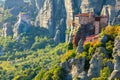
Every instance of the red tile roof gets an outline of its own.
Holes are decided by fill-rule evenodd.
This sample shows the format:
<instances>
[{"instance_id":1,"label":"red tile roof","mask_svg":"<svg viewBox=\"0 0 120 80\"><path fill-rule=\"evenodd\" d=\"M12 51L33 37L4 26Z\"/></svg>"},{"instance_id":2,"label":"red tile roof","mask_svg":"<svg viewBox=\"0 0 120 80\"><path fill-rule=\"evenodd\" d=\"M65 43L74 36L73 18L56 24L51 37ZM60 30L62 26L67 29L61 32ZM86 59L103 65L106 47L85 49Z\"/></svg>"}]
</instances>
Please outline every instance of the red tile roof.
<instances>
[{"instance_id":1,"label":"red tile roof","mask_svg":"<svg viewBox=\"0 0 120 80\"><path fill-rule=\"evenodd\" d=\"M99 35L93 35L86 37L86 38L84 42L84 44L87 42L91 42L91 39L93 41L99 38Z\"/></svg>"},{"instance_id":2,"label":"red tile roof","mask_svg":"<svg viewBox=\"0 0 120 80\"><path fill-rule=\"evenodd\" d=\"M90 15L90 13L80 13L74 16L78 17L89 17ZM94 17L106 18L108 17L104 15L100 15L102 16L96 16Z\"/></svg>"},{"instance_id":3,"label":"red tile roof","mask_svg":"<svg viewBox=\"0 0 120 80\"><path fill-rule=\"evenodd\" d=\"M89 17L90 16L89 13L83 13L75 15L77 17Z\"/></svg>"},{"instance_id":4,"label":"red tile roof","mask_svg":"<svg viewBox=\"0 0 120 80\"><path fill-rule=\"evenodd\" d=\"M86 37L86 39L98 38L100 36L98 35L93 35Z\"/></svg>"}]
</instances>

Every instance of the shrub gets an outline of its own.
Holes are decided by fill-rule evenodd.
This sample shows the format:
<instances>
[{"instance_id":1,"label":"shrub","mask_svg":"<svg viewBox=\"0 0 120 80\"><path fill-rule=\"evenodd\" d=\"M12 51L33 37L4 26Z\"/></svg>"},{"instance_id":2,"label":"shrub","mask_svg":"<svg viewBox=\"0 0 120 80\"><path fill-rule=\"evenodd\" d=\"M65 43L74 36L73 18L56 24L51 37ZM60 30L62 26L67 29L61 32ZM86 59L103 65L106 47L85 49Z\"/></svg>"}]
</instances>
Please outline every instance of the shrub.
<instances>
[{"instance_id":1,"label":"shrub","mask_svg":"<svg viewBox=\"0 0 120 80\"><path fill-rule=\"evenodd\" d=\"M73 49L74 50L69 50L64 54L61 56L61 62L65 62L67 60L73 57L75 57L76 53L75 55L75 50Z\"/></svg>"},{"instance_id":2,"label":"shrub","mask_svg":"<svg viewBox=\"0 0 120 80\"><path fill-rule=\"evenodd\" d=\"M114 46L114 42L110 40L110 42L109 40L106 44L106 49L109 56L110 57L112 57L113 48Z\"/></svg>"},{"instance_id":3,"label":"shrub","mask_svg":"<svg viewBox=\"0 0 120 80\"><path fill-rule=\"evenodd\" d=\"M50 69L44 74L43 73L43 78L38 79L41 80L41 79L44 80L64 80L65 74L65 72L63 68L59 66L56 66Z\"/></svg>"},{"instance_id":4,"label":"shrub","mask_svg":"<svg viewBox=\"0 0 120 80\"><path fill-rule=\"evenodd\" d=\"M88 52L88 51L90 47L90 43L87 43L83 46L85 51Z\"/></svg>"},{"instance_id":5,"label":"shrub","mask_svg":"<svg viewBox=\"0 0 120 80\"><path fill-rule=\"evenodd\" d=\"M69 50L73 49L73 45L74 44L70 43L68 45L68 50Z\"/></svg>"},{"instance_id":6,"label":"shrub","mask_svg":"<svg viewBox=\"0 0 120 80\"><path fill-rule=\"evenodd\" d=\"M75 58L78 59L82 58L87 56L87 52L83 52L77 55L76 56Z\"/></svg>"},{"instance_id":7,"label":"shrub","mask_svg":"<svg viewBox=\"0 0 120 80\"><path fill-rule=\"evenodd\" d=\"M94 53L95 49L92 47L90 47L88 51L90 56L91 55Z\"/></svg>"},{"instance_id":8,"label":"shrub","mask_svg":"<svg viewBox=\"0 0 120 80\"><path fill-rule=\"evenodd\" d=\"M116 26L109 26L104 29L106 30L104 30L100 33L108 35L113 41L114 39L120 32L120 26L118 25Z\"/></svg>"}]
</instances>

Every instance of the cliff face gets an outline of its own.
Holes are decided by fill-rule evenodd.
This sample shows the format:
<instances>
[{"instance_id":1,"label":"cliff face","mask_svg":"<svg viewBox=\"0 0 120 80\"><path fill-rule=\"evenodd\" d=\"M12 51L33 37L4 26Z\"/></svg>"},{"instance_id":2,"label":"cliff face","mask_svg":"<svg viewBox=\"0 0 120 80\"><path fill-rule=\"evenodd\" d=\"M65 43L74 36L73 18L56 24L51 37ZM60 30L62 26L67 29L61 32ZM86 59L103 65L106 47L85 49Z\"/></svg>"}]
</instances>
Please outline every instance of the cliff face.
<instances>
[{"instance_id":1,"label":"cliff face","mask_svg":"<svg viewBox=\"0 0 120 80\"><path fill-rule=\"evenodd\" d=\"M120 16L119 18L120 12L120 7L119 5L120 1L118 0L86 0L54 0L30 0L31 2L32 7L34 7L35 11L33 10L29 13L33 12L37 12L37 16L35 20L35 25L38 26L43 27L48 29L52 37L54 37L58 29L60 30L60 41L64 41L65 39L65 31L71 27L71 24L73 20L74 16L75 15L79 13L83 13L94 12L95 15L107 15L109 19L108 22L110 24L115 24L119 23ZM21 9L23 8L22 7L26 6L26 5L23 0L6 0L4 6L4 10L9 9L12 11L10 12L16 15L21 11L25 11ZM30 9L27 9L28 13L29 12L28 10Z\"/></svg>"},{"instance_id":2,"label":"cliff face","mask_svg":"<svg viewBox=\"0 0 120 80\"><path fill-rule=\"evenodd\" d=\"M9 9L12 14L14 15L18 15L20 11L22 11L25 5L24 0L5 0L4 6L4 10L5 10Z\"/></svg>"},{"instance_id":3,"label":"cliff face","mask_svg":"<svg viewBox=\"0 0 120 80\"><path fill-rule=\"evenodd\" d=\"M62 38L61 39L65 37L64 35L65 33L66 27L65 26L66 22L65 24L66 20L65 22L66 18L66 12L64 2L64 0L56 0L58 1L54 0L45 0L43 4L44 4L40 10L39 11L38 15L36 19L36 22L35 22L37 26L43 27L48 29L51 35L54 36L57 28L59 28L61 35Z\"/></svg>"},{"instance_id":4,"label":"cliff face","mask_svg":"<svg viewBox=\"0 0 120 80\"><path fill-rule=\"evenodd\" d=\"M99 15L104 4L104 0L83 0L80 8L81 8L82 13L85 13L93 11L96 12L94 13Z\"/></svg>"},{"instance_id":5,"label":"cliff face","mask_svg":"<svg viewBox=\"0 0 120 80\"><path fill-rule=\"evenodd\" d=\"M77 77L77 80L93 80L91 79L95 78L95 80L99 80L97 79L103 80L101 77L100 79L101 75L101 70L104 69L102 68L107 66L109 68L110 72L110 73L108 72L106 72L110 74L107 76L106 77L107 80L114 80L115 78L120 79L120 75L119 77L120 73L120 38L118 37L117 36L114 42L114 44L113 53L111 53L114 61L114 63L110 60L108 59L106 62L105 59L109 58L109 55L104 47L99 47L95 49L95 51L91 57L91 60L90 58L89 63L87 63L87 65L86 64L87 60L87 58L85 57L76 58L72 57L72 58L62 63L61 62L61 66L69 73L67 73L65 78L67 78L64 80L76 80ZM84 53L81 52L79 53L78 49L76 52L79 55ZM89 65L88 69L86 69L86 67L88 65ZM80 47L79 45L78 47ZM106 74L105 72L104 74ZM82 48L82 45L81 46Z\"/></svg>"},{"instance_id":6,"label":"cliff face","mask_svg":"<svg viewBox=\"0 0 120 80\"><path fill-rule=\"evenodd\" d=\"M66 27L68 30L71 25L74 15L79 13L83 13L94 12L94 14L99 15L107 15L109 19L108 22L110 24L114 24L119 22L119 18L114 16L118 15L117 16L119 15L119 6L118 4L120 1L116 0L105 0L107 1L101 0L57 0L59 1L51 0L46 0L44 1L40 0L36 0L36 3L39 10L39 12L35 22L37 26L43 27L48 29L50 32L52 36L54 36L56 31L56 27L59 27L62 32L62 33L66 33L65 32ZM64 37L63 35L62 38Z\"/></svg>"}]
</instances>

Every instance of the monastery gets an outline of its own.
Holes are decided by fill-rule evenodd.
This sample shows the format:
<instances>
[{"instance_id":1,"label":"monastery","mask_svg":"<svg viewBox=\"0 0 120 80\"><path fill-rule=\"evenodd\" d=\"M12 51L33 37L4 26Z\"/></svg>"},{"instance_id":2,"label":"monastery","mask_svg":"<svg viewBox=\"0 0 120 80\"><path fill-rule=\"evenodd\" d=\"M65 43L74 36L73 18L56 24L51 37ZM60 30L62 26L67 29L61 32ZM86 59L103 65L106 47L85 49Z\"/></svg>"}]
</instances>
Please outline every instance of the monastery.
<instances>
[{"instance_id":1,"label":"monastery","mask_svg":"<svg viewBox=\"0 0 120 80\"><path fill-rule=\"evenodd\" d=\"M108 21L108 17L105 15L98 16L94 15L95 14L91 12L89 13L84 13L78 14L74 16L74 19L71 26L71 31L73 31L74 32L77 28L78 30L74 36L73 39L74 41L73 42L77 45L79 40L81 39L85 42L90 42L95 40L99 38L98 34L101 32L102 28L106 27L108 24L107 25Z\"/></svg>"}]
</instances>

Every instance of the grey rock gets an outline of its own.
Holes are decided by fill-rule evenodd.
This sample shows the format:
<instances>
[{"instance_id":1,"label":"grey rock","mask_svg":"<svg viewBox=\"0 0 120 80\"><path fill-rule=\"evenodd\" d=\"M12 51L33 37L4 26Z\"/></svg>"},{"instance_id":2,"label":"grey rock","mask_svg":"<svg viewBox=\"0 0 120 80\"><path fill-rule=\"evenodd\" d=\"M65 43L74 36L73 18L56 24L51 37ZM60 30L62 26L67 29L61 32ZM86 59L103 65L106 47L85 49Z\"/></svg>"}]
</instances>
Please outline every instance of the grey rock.
<instances>
[{"instance_id":1,"label":"grey rock","mask_svg":"<svg viewBox=\"0 0 120 80\"><path fill-rule=\"evenodd\" d=\"M72 34L71 33L70 31L69 39L68 43L71 44L72 44L73 38Z\"/></svg>"},{"instance_id":2,"label":"grey rock","mask_svg":"<svg viewBox=\"0 0 120 80\"><path fill-rule=\"evenodd\" d=\"M31 19L30 19L29 15L24 13L25 14L20 13L18 16L18 21L15 23L13 31L14 35L13 33L14 37L13 35L14 38L18 38L21 33L26 33L30 30L31 24L30 23Z\"/></svg>"},{"instance_id":3,"label":"grey rock","mask_svg":"<svg viewBox=\"0 0 120 80\"><path fill-rule=\"evenodd\" d=\"M120 79L120 71L116 70L114 70L111 74L110 78L109 79L109 80L113 80L117 78L118 79Z\"/></svg>"},{"instance_id":4,"label":"grey rock","mask_svg":"<svg viewBox=\"0 0 120 80\"><path fill-rule=\"evenodd\" d=\"M39 10L43 7L45 0L35 0L36 8ZM31 0L31 1L32 1L33 0Z\"/></svg>"},{"instance_id":5,"label":"grey rock","mask_svg":"<svg viewBox=\"0 0 120 80\"><path fill-rule=\"evenodd\" d=\"M115 42L114 45L115 47L113 49L113 53L112 53L114 57L114 53L115 54L120 52L120 41L119 37L116 37L115 41L113 42Z\"/></svg>"},{"instance_id":6,"label":"grey rock","mask_svg":"<svg viewBox=\"0 0 120 80\"><path fill-rule=\"evenodd\" d=\"M104 44L108 41L108 36L106 35L104 35L101 39L100 41Z\"/></svg>"},{"instance_id":7,"label":"grey rock","mask_svg":"<svg viewBox=\"0 0 120 80\"><path fill-rule=\"evenodd\" d=\"M83 72L79 74L78 79L81 80L87 80L87 74L84 70Z\"/></svg>"},{"instance_id":8,"label":"grey rock","mask_svg":"<svg viewBox=\"0 0 120 80\"><path fill-rule=\"evenodd\" d=\"M77 53L82 53L84 50L83 45L83 41L81 39L78 44L77 51Z\"/></svg>"},{"instance_id":9,"label":"grey rock","mask_svg":"<svg viewBox=\"0 0 120 80\"><path fill-rule=\"evenodd\" d=\"M112 25L115 25L120 24L120 14L118 17L114 17L114 19L112 23Z\"/></svg>"},{"instance_id":10,"label":"grey rock","mask_svg":"<svg viewBox=\"0 0 120 80\"><path fill-rule=\"evenodd\" d=\"M118 55L117 53L115 56L114 54L114 59L115 61L114 66L114 70L119 70L120 72L120 54Z\"/></svg>"},{"instance_id":11,"label":"grey rock","mask_svg":"<svg viewBox=\"0 0 120 80\"><path fill-rule=\"evenodd\" d=\"M109 67L111 73L114 69L114 65L111 61L107 61L105 65Z\"/></svg>"},{"instance_id":12,"label":"grey rock","mask_svg":"<svg viewBox=\"0 0 120 80\"><path fill-rule=\"evenodd\" d=\"M22 11L25 6L24 0L5 0L4 6L4 10L8 10L8 8L13 15L18 15L20 11Z\"/></svg>"},{"instance_id":13,"label":"grey rock","mask_svg":"<svg viewBox=\"0 0 120 80\"><path fill-rule=\"evenodd\" d=\"M79 8L81 4L82 0L65 0L64 3L65 3L66 15L67 13L66 17L67 15L66 21L66 25L67 29L69 29L73 20L73 18L75 14L76 13L80 12L80 8Z\"/></svg>"},{"instance_id":14,"label":"grey rock","mask_svg":"<svg viewBox=\"0 0 120 80\"><path fill-rule=\"evenodd\" d=\"M100 47L96 49L95 54L99 55L99 54L103 53L104 55L104 57L108 58L107 52L106 51L104 47Z\"/></svg>"},{"instance_id":15,"label":"grey rock","mask_svg":"<svg viewBox=\"0 0 120 80\"><path fill-rule=\"evenodd\" d=\"M3 24L2 35L3 37L12 36L13 32L12 29L12 25L9 23L5 23Z\"/></svg>"},{"instance_id":16,"label":"grey rock","mask_svg":"<svg viewBox=\"0 0 120 80\"><path fill-rule=\"evenodd\" d=\"M48 29L52 37L53 36L54 37L55 36L56 28L57 27L59 27L62 32L61 31L61 35L65 35L65 32L66 28L65 26L66 22L65 24L66 17L66 13L65 9L64 0L56 0L58 1L54 0L45 0L43 4L44 4L40 10L36 19L36 23L35 21L36 26L38 26L43 27ZM64 38L63 36L62 38ZM57 7L58 6L60 7Z\"/></svg>"},{"instance_id":17,"label":"grey rock","mask_svg":"<svg viewBox=\"0 0 120 80\"><path fill-rule=\"evenodd\" d=\"M105 5L104 5L101 13L102 15L107 14L109 19L108 24L111 25L112 25L112 23L115 17L118 12L117 8L116 10L118 4L116 4L120 2L116 0L106 0ZM106 10L106 11L105 12L105 10Z\"/></svg>"},{"instance_id":18,"label":"grey rock","mask_svg":"<svg viewBox=\"0 0 120 80\"><path fill-rule=\"evenodd\" d=\"M85 59L86 58L77 59L73 59L75 58L71 59L63 63L62 62L62 66L69 74L70 77L71 75L72 80L77 76L79 76L79 78L85 78L87 76L83 76L86 74L81 73L84 71ZM80 75L81 75L81 76L80 77Z\"/></svg>"},{"instance_id":19,"label":"grey rock","mask_svg":"<svg viewBox=\"0 0 120 80\"><path fill-rule=\"evenodd\" d=\"M99 77L101 68L102 68L102 58L104 58L100 55L101 53L101 51L98 51L98 48L95 53L89 63L90 63L90 67L88 71L88 75L87 73L89 80L91 80L92 78Z\"/></svg>"},{"instance_id":20,"label":"grey rock","mask_svg":"<svg viewBox=\"0 0 120 80\"><path fill-rule=\"evenodd\" d=\"M110 77L109 80L114 80L116 78L120 79L120 54L116 54L114 57L115 61L114 65L114 69L113 72L112 72Z\"/></svg>"},{"instance_id":21,"label":"grey rock","mask_svg":"<svg viewBox=\"0 0 120 80\"><path fill-rule=\"evenodd\" d=\"M56 44L60 43L60 30L57 30L55 35L54 40L55 44Z\"/></svg>"},{"instance_id":22,"label":"grey rock","mask_svg":"<svg viewBox=\"0 0 120 80\"><path fill-rule=\"evenodd\" d=\"M109 76L109 80L114 80L116 78L120 79L120 38L118 37L116 37L114 45L115 46L113 50L113 54L114 60L115 61L114 64L114 68L113 73L112 71L110 78Z\"/></svg>"},{"instance_id":23,"label":"grey rock","mask_svg":"<svg viewBox=\"0 0 120 80\"><path fill-rule=\"evenodd\" d=\"M23 21L19 21L21 22L18 22L15 24L13 32L14 32L14 37L18 37L21 33L27 33L29 31L30 25Z\"/></svg>"},{"instance_id":24,"label":"grey rock","mask_svg":"<svg viewBox=\"0 0 120 80\"><path fill-rule=\"evenodd\" d=\"M81 4L82 0L64 0L66 13L66 29L69 29L67 30L71 29L72 24L71 23L73 22L74 16L75 15L80 12L81 12L80 8L79 8ZM66 42L70 41L72 40L72 36L67 34L66 35ZM71 42L69 42L69 43L70 43Z\"/></svg>"},{"instance_id":25,"label":"grey rock","mask_svg":"<svg viewBox=\"0 0 120 80\"><path fill-rule=\"evenodd\" d=\"M96 14L100 14L102 7L104 3L104 0L83 0L81 5L81 9L82 13L94 12Z\"/></svg>"}]
</instances>

